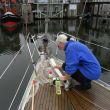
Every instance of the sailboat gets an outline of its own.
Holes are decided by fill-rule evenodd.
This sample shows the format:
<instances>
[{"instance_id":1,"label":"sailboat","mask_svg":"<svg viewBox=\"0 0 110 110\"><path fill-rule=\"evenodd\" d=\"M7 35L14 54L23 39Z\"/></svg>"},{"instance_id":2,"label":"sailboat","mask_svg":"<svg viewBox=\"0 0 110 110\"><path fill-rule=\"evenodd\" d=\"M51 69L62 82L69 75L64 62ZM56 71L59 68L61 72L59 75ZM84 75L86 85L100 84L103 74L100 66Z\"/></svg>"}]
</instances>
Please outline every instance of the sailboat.
<instances>
[{"instance_id":1,"label":"sailboat","mask_svg":"<svg viewBox=\"0 0 110 110\"><path fill-rule=\"evenodd\" d=\"M16 9L14 5L16 4L16 0L12 0L10 4L10 1L6 0L6 1L3 0L2 3L3 5L4 3L4 7L5 6L3 10L4 12L2 17L1 18L1 24L2 28L10 32L15 31L13 30L17 30L16 29L19 24L21 19L20 20L20 16L17 15Z\"/></svg>"},{"instance_id":2,"label":"sailboat","mask_svg":"<svg viewBox=\"0 0 110 110\"><path fill-rule=\"evenodd\" d=\"M39 51L37 42L35 41L33 35L32 38L36 49L38 52L40 57L36 65L32 65L34 66L34 70L28 84L22 99L20 104L18 108L18 110L75 110L109 110L110 106L109 102L110 100L110 86L102 81L101 80L93 81L92 83L92 87L90 90L84 91L76 90L73 86L70 90L70 81L62 82L59 83L60 87L59 93L57 90L56 82L54 86L54 81L56 81L56 76L57 78L62 76L62 72L58 69L53 68L55 67L55 66L63 63L63 61L52 55L50 56L45 52L49 52L50 51L45 51L45 49L49 49L49 45L56 42L54 42L50 40L51 43L47 45L45 45L44 41L48 41L47 40L43 40L43 45L42 52L41 50ZM52 82L53 83L50 83L49 74L48 76L50 69L52 72L51 71L53 77ZM75 85L78 83L73 80L71 80L71 84L74 85ZM31 60L33 55L30 53L30 49L28 43L27 44L31 58ZM36 38L40 39L43 39L43 37L41 35Z\"/></svg>"},{"instance_id":3,"label":"sailboat","mask_svg":"<svg viewBox=\"0 0 110 110\"><path fill-rule=\"evenodd\" d=\"M34 69L31 76L26 88L24 94L20 103L17 109L18 110L109 110L110 108L110 103L109 105L110 99L110 85L107 84L100 80L94 81L92 83L92 87L90 90L86 91L79 91L75 89L72 87L70 91L69 88L69 81L63 82L58 83L57 87L54 83L57 79L59 77L63 74L62 73L59 69L55 69L54 66L58 65L63 63L63 61L59 59L55 56L53 55L49 55L49 47L56 43L55 42L49 39L47 41L46 36L50 37L47 34L47 31L48 25L46 25L46 31L45 29L46 34L34 35L32 35L29 33L26 38L27 41L26 42L30 56ZM37 61L37 63L35 63L33 59L34 51L31 54L30 48L28 42L30 36L32 40L36 50L39 56L39 58ZM12 105L17 94L22 83L21 82L16 93L8 110L11 110ZM39 41L37 40L41 40L43 42L39 44L44 45L43 46L39 48L38 45ZM53 77L52 80L50 79L49 74L51 72ZM62 33L68 36L75 37L64 32ZM73 81L75 80L73 80L70 82L74 85L78 83ZM23 83L24 78L23 76L22 81ZM28 70L28 68L27 68L25 74ZM56 48L56 52L57 54L57 50ZM56 35L57 36L59 33ZM58 88L58 92L57 90Z\"/></svg>"}]
</instances>

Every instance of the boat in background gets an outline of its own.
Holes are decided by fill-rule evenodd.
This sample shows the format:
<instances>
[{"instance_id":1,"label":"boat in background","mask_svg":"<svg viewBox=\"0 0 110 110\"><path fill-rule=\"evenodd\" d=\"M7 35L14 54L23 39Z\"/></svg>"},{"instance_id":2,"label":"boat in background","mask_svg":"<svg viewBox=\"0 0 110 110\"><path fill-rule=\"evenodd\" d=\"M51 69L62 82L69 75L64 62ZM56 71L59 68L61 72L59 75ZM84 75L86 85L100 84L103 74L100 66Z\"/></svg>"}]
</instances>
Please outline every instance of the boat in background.
<instances>
[{"instance_id":1,"label":"boat in background","mask_svg":"<svg viewBox=\"0 0 110 110\"><path fill-rule=\"evenodd\" d=\"M1 24L2 28L8 31L12 31L16 30L16 29L18 26L20 22L20 17L16 15L11 12L6 12L1 18Z\"/></svg>"},{"instance_id":2,"label":"boat in background","mask_svg":"<svg viewBox=\"0 0 110 110\"><path fill-rule=\"evenodd\" d=\"M3 6L4 6L3 9L3 13L1 17L1 27L5 30L9 31L10 32L15 31L19 25L21 20L20 16L17 14L16 4L16 0L12 1L11 2L6 0L7 1L2 2Z\"/></svg>"}]
</instances>

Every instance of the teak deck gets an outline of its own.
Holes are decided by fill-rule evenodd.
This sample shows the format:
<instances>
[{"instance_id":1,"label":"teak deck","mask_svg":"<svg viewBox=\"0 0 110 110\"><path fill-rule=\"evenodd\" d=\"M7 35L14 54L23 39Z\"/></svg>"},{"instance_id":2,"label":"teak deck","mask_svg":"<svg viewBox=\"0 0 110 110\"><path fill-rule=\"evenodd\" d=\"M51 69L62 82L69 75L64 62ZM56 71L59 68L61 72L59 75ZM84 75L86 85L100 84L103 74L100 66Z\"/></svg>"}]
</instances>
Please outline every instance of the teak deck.
<instances>
[{"instance_id":1,"label":"teak deck","mask_svg":"<svg viewBox=\"0 0 110 110\"><path fill-rule=\"evenodd\" d=\"M40 87L35 96L35 99L34 110L110 110L110 91L97 84L93 82L92 85L92 89L91 89L87 91L80 91L73 89L72 89L68 91L64 91L66 90L62 89L62 94L60 95L56 95L55 88L54 86L50 86L49 84L45 84L45 85ZM25 110L31 110L31 99L26 105Z\"/></svg>"}]
</instances>

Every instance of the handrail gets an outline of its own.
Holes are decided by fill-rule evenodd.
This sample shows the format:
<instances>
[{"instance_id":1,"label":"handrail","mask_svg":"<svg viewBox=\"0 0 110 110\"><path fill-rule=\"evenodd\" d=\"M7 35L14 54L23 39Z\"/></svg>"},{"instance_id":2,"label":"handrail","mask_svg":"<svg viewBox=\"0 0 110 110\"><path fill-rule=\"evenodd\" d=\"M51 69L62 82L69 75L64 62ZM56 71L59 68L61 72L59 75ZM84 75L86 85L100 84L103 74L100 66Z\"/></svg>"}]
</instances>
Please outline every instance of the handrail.
<instances>
[{"instance_id":1,"label":"handrail","mask_svg":"<svg viewBox=\"0 0 110 110\"><path fill-rule=\"evenodd\" d=\"M47 17L49 16L45 14L39 10L35 12L39 13L45 17Z\"/></svg>"},{"instance_id":2,"label":"handrail","mask_svg":"<svg viewBox=\"0 0 110 110\"><path fill-rule=\"evenodd\" d=\"M51 15L51 19L53 17L55 17L64 11L62 10L52 16Z\"/></svg>"},{"instance_id":3,"label":"handrail","mask_svg":"<svg viewBox=\"0 0 110 110\"><path fill-rule=\"evenodd\" d=\"M51 17L51 18L55 17L64 11L62 10L58 12L52 16L47 16L49 15L45 14L39 10L35 12L42 14L40 15L42 15L47 18Z\"/></svg>"}]
</instances>

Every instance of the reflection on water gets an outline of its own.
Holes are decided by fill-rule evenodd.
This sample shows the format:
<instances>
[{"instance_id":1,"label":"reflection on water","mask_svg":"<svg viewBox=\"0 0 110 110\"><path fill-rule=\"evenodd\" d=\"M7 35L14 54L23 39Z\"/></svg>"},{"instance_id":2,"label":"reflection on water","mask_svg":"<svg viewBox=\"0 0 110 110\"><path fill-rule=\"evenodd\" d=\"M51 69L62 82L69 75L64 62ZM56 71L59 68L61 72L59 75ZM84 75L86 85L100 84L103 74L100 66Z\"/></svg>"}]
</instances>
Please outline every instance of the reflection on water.
<instances>
[{"instance_id":1,"label":"reflection on water","mask_svg":"<svg viewBox=\"0 0 110 110\"><path fill-rule=\"evenodd\" d=\"M76 20L50 20L48 23L48 33L53 33L57 34L58 32L63 31L68 33L68 32L73 34L76 30L77 26L76 25ZM34 22L36 23L32 26L28 27L28 32L39 34L37 33L44 33L45 31L45 22L46 24L45 20L38 20Z\"/></svg>"},{"instance_id":2,"label":"reflection on water","mask_svg":"<svg viewBox=\"0 0 110 110\"><path fill-rule=\"evenodd\" d=\"M108 69L110 69L110 60L107 59L110 59L110 35L109 31L110 29L110 25L107 24L109 24L110 24L110 19L106 20L105 24L104 22L103 24L103 19L94 17L93 19L89 21L90 23L88 24L88 21L84 21L83 26L81 28L80 34L80 38L81 38L88 41L98 45L99 45L101 46L97 46L92 44L88 44L93 51L94 53L100 61L102 66ZM105 26L108 25L108 26L109 27Z\"/></svg>"},{"instance_id":3,"label":"reflection on water","mask_svg":"<svg viewBox=\"0 0 110 110\"><path fill-rule=\"evenodd\" d=\"M13 35L8 35L4 33L1 32L0 39L0 54L11 54L17 52L20 48L20 42L19 37L19 33L17 33Z\"/></svg>"},{"instance_id":4,"label":"reflection on water","mask_svg":"<svg viewBox=\"0 0 110 110\"><path fill-rule=\"evenodd\" d=\"M87 20L84 20L83 24L80 29L80 38L82 39L93 43L97 45L89 44L91 43L86 43L92 50L93 52L96 56L100 62L101 66L105 68L106 69L110 70L110 59L109 61L110 57L110 18L106 19L99 17L93 17ZM107 83L110 84L110 71L105 71L104 69L102 76L101 75L101 80L102 80Z\"/></svg>"}]
</instances>

